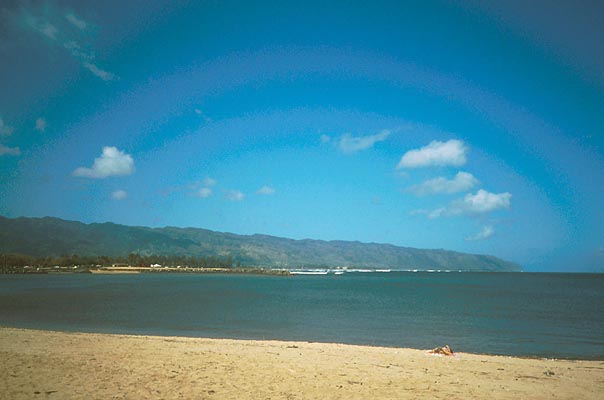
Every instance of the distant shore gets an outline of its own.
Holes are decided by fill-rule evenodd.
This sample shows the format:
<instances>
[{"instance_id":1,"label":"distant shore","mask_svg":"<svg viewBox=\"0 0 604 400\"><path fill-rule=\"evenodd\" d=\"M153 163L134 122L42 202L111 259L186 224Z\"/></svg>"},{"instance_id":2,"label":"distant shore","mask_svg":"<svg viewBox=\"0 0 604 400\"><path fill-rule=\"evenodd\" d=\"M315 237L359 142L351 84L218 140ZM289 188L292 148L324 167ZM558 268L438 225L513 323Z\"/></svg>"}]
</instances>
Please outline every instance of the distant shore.
<instances>
[{"instance_id":1,"label":"distant shore","mask_svg":"<svg viewBox=\"0 0 604 400\"><path fill-rule=\"evenodd\" d=\"M213 339L55 332L0 327L0 397L13 399L46 398L145 398L288 399L292 398L391 399L422 398L475 399L600 399L604 393L604 362L534 359L457 353L453 356L435 356L421 350L300 342Z\"/></svg>"},{"instance_id":2,"label":"distant shore","mask_svg":"<svg viewBox=\"0 0 604 400\"><path fill-rule=\"evenodd\" d=\"M116 274L125 273L203 273L211 274L211 273L234 274L246 274L269 275L290 275L289 270L279 269L272 269L253 267L221 268L201 268L179 267L164 267L160 268L148 267L106 267L104 268L92 269L88 272L95 273L112 273Z\"/></svg>"},{"instance_id":3,"label":"distant shore","mask_svg":"<svg viewBox=\"0 0 604 400\"><path fill-rule=\"evenodd\" d=\"M198 274L238 274L269 275L286 276L290 275L290 271L285 269L277 269L257 267L243 267L221 268L210 267L206 268L178 267L135 267L131 266L101 267L96 267L92 268L88 267L57 267L44 268L34 267L18 267L0 268L0 273L9 274L30 274L34 275L45 274L78 274L82 273L105 274L127 274L150 273L179 273L183 274L187 273Z\"/></svg>"}]
</instances>

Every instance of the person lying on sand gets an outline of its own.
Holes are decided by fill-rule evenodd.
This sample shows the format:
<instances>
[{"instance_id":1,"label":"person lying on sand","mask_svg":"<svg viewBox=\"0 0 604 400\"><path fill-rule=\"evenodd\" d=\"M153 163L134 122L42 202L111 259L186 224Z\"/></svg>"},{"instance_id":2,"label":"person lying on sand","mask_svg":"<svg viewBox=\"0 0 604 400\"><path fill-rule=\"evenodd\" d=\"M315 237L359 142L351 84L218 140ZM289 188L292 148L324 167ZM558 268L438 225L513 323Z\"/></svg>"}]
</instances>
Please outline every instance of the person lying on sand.
<instances>
[{"instance_id":1,"label":"person lying on sand","mask_svg":"<svg viewBox=\"0 0 604 400\"><path fill-rule=\"evenodd\" d=\"M428 353L433 354L443 355L448 356L452 356L455 354L454 353L450 347L449 345L446 345L442 347L438 347L428 351Z\"/></svg>"}]
</instances>

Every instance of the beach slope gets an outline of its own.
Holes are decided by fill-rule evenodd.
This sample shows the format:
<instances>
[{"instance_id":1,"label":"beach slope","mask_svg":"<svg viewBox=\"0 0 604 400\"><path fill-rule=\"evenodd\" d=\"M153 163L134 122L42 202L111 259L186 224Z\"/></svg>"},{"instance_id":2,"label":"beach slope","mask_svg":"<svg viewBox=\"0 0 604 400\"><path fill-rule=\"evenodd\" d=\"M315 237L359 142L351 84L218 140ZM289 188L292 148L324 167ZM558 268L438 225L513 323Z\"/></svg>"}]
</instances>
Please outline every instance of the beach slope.
<instances>
[{"instance_id":1,"label":"beach slope","mask_svg":"<svg viewBox=\"0 0 604 400\"><path fill-rule=\"evenodd\" d=\"M452 399L604 399L604 362L528 359L458 353L452 357L438 357L419 350L298 342L259 341L71 333L4 328L0 328L0 398L13 399L51 398L62 399L142 399L146 398L247 399L399 399L431 398Z\"/></svg>"}]
</instances>

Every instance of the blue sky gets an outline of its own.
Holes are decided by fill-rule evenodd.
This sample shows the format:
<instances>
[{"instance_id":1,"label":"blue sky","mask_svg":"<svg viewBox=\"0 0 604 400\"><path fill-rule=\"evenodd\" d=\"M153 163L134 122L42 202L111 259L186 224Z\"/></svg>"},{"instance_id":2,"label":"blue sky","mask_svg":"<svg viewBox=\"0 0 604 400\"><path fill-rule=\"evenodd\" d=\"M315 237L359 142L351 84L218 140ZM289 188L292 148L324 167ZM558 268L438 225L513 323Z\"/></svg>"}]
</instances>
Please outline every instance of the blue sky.
<instances>
[{"instance_id":1,"label":"blue sky","mask_svg":"<svg viewBox=\"0 0 604 400\"><path fill-rule=\"evenodd\" d=\"M491 254L521 263L527 270L601 271L604 264L604 54L604 7L601 2L476 2L436 1L414 2L215 2L153 2L5 1L0 8L0 214L6 216L51 216L88 222L110 221L129 225L198 227L244 234L260 233L295 238L338 239Z\"/></svg>"}]
</instances>

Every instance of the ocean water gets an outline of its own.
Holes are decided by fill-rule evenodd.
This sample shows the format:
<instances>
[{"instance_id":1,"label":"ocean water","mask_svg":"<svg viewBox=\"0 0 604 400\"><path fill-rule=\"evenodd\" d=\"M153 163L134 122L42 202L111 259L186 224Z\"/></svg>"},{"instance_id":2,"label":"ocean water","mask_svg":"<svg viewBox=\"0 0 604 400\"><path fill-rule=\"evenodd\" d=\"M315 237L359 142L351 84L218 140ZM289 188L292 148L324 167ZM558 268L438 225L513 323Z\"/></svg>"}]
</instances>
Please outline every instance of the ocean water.
<instances>
[{"instance_id":1,"label":"ocean water","mask_svg":"<svg viewBox=\"0 0 604 400\"><path fill-rule=\"evenodd\" d=\"M448 344L456 351L552 358L604 359L604 274L458 273L426 273L393 272L389 273L351 273L340 275L302 275L286 277L243 275L164 274L116 275L81 274L65 275L0 275L0 325L55 330L252 339L271 339L332 342L427 349Z\"/></svg>"}]
</instances>

